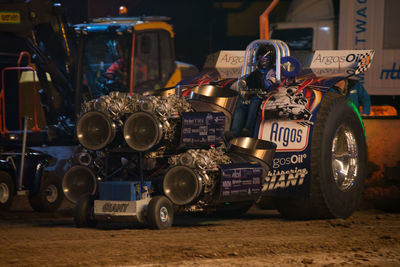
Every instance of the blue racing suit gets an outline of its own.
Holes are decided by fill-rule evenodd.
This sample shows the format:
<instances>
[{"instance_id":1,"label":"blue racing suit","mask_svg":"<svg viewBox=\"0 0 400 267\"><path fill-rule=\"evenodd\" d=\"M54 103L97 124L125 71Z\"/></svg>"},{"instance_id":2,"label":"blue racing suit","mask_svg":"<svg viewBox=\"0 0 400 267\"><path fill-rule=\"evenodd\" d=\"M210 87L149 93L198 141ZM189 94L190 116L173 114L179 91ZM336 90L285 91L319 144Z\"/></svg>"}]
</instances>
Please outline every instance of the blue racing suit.
<instances>
[{"instance_id":1,"label":"blue racing suit","mask_svg":"<svg viewBox=\"0 0 400 267\"><path fill-rule=\"evenodd\" d=\"M246 101L240 96L236 105L234 113L231 127L231 131L235 136L239 136L243 131L247 135L254 136L254 130L257 116L257 112L261 103L261 99L257 96L253 96L249 101ZM259 69L249 74L245 79L248 87L248 88L253 89L253 88L260 89L260 88L265 91L269 91L274 83L272 82L275 78L275 73L272 69L268 70Z\"/></svg>"}]
</instances>

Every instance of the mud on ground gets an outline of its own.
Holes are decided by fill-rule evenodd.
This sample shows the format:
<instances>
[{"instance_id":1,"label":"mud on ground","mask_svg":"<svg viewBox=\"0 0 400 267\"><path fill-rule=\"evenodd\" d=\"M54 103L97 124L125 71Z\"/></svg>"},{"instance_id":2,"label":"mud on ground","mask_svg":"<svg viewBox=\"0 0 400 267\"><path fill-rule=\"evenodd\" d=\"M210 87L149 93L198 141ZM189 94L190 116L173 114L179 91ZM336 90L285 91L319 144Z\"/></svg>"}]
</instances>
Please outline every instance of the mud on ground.
<instances>
[{"instance_id":1,"label":"mud on ground","mask_svg":"<svg viewBox=\"0 0 400 267\"><path fill-rule=\"evenodd\" d=\"M60 211L53 213L35 213L22 201L17 201L12 211L0 214L0 266L7 266L226 266L351 266L355 265L368 266L400 266L400 214L371 210L359 211L347 219L304 221L284 221L275 210L260 210L254 207L246 214L237 218L223 219L210 217L188 216L179 216L171 229L163 231L148 230L145 226L136 224L102 224L93 229L78 229L73 224L71 205L64 205Z\"/></svg>"}]
</instances>

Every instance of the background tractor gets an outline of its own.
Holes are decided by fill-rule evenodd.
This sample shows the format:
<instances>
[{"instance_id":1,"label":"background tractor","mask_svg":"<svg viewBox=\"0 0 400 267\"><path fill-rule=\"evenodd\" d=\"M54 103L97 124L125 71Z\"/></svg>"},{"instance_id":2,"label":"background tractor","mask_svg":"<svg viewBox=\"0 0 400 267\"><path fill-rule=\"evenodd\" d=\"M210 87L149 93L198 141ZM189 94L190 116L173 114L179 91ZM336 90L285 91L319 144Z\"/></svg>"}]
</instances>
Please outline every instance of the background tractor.
<instances>
[{"instance_id":1,"label":"background tractor","mask_svg":"<svg viewBox=\"0 0 400 267\"><path fill-rule=\"evenodd\" d=\"M1 55L7 57L8 64L2 67L1 110L1 141L3 168L0 186L0 208L9 208L16 193L25 194L31 199L40 193L43 204L32 205L35 210L56 210L63 199L60 182L76 149L76 140L74 136L76 116L80 109L82 102L112 91L141 92L154 88L174 86L188 74L196 73L197 69L191 65L174 61L173 31L171 26L165 22L169 19L164 17L116 18L96 19L89 23L72 26L68 25L61 5L47 0L33 0L29 1L0 1L1 14L0 33L6 42ZM19 55L17 66L10 66L15 53L26 50ZM43 153L43 157L31 159L34 153ZM48 158L54 158L49 165ZM46 179L48 173L52 178Z\"/></svg>"}]
</instances>

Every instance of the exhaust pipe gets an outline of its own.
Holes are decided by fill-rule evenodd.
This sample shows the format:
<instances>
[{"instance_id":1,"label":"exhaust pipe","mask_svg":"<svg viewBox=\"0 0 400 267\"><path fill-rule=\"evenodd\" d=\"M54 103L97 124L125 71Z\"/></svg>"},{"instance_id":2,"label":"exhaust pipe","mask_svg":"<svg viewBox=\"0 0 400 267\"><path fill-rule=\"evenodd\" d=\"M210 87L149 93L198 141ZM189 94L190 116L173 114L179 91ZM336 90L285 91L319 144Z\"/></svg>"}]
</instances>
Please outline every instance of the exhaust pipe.
<instances>
[{"instance_id":1,"label":"exhaust pipe","mask_svg":"<svg viewBox=\"0 0 400 267\"><path fill-rule=\"evenodd\" d=\"M230 141L230 147L229 152L235 153L242 154L258 159L267 164L270 169L273 159L277 145L274 143L269 141L247 137L238 137L240 138L235 138Z\"/></svg>"},{"instance_id":2,"label":"exhaust pipe","mask_svg":"<svg viewBox=\"0 0 400 267\"><path fill-rule=\"evenodd\" d=\"M112 142L116 134L116 126L114 122L106 115L100 112L92 111L85 114L81 117L77 123L76 131L79 142L86 148L92 150L99 150L105 147Z\"/></svg>"},{"instance_id":3,"label":"exhaust pipe","mask_svg":"<svg viewBox=\"0 0 400 267\"><path fill-rule=\"evenodd\" d=\"M65 174L62 181L62 188L64 192L65 197L71 202L75 204L79 199L82 196L86 194L94 194L96 190L97 186L96 177L94 173L88 167L77 165L68 170Z\"/></svg>"},{"instance_id":4,"label":"exhaust pipe","mask_svg":"<svg viewBox=\"0 0 400 267\"><path fill-rule=\"evenodd\" d=\"M185 205L193 203L200 196L203 191L203 178L189 167L179 165L170 169L166 174L163 183L164 193L174 204L179 205Z\"/></svg>"},{"instance_id":5,"label":"exhaust pipe","mask_svg":"<svg viewBox=\"0 0 400 267\"><path fill-rule=\"evenodd\" d=\"M162 123L149 113L145 112L138 112L133 114L127 119L123 128L123 133L126 143L133 149L137 151L146 151L150 149L156 145L161 141L163 134L163 128Z\"/></svg>"}]
</instances>

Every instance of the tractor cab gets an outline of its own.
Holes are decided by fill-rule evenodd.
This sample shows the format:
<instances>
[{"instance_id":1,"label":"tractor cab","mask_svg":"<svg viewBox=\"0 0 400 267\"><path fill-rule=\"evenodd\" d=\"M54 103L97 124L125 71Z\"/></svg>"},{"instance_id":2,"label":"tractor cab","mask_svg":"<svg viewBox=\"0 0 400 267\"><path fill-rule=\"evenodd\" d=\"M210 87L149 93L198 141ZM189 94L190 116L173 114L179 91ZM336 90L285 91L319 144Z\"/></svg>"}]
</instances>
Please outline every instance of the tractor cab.
<instances>
[{"instance_id":1,"label":"tractor cab","mask_svg":"<svg viewBox=\"0 0 400 267\"><path fill-rule=\"evenodd\" d=\"M181 80L181 73L176 67L174 56L173 31L171 25L165 22L169 18L163 17L154 17L132 18L120 17L122 18L98 18L87 24L79 24L74 27L80 43L80 51L82 66L82 96L87 99L95 98L113 91L120 91L140 93L147 91L176 85Z\"/></svg>"}]
</instances>

